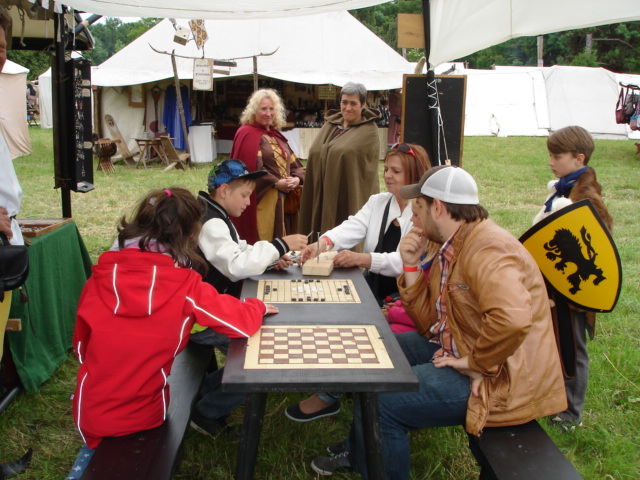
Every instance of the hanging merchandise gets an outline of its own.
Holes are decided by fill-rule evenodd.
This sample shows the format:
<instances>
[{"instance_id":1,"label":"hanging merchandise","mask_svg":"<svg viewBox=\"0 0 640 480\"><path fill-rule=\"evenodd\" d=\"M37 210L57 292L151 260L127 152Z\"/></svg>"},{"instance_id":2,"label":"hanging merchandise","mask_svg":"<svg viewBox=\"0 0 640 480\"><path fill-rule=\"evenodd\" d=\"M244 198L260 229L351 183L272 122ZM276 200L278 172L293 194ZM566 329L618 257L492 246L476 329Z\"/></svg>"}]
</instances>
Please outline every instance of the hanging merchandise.
<instances>
[{"instance_id":1,"label":"hanging merchandise","mask_svg":"<svg viewBox=\"0 0 640 480\"><path fill-rule=\"evenodd\" d=\"M636 107L630 119L629 124L631 130L635 131L640 129L639 119L640 115L640 109L638 104L636 101Z\"/></svg>"},{"instance_id":2,"label":"hanging merchandise","mask_svg":"<svg viewBox=\"0 0 640 480\"><path fill-rule=\"evenodd\" d=\"M621 88L619 94L616 106L615 115L617 125L618 124L624 124L629 123L630 117L627 116L625 112L625 106L626 99L628 95L628 89Z\"/></svg>"},{"instance_id":3,"label":"hanging merchandise","mask_svg":"<svg viewBox=\"0 0 640 480\"><path fill-rule=\"evenodd\" d=\"M626 95L624 106L624 112L626 120L625 123L629 123L632 116L637 109L638 104L639 96L637 92L637 88L638 87L634 88L630 85L626 87Z\"/></svg>"}]
</instances>

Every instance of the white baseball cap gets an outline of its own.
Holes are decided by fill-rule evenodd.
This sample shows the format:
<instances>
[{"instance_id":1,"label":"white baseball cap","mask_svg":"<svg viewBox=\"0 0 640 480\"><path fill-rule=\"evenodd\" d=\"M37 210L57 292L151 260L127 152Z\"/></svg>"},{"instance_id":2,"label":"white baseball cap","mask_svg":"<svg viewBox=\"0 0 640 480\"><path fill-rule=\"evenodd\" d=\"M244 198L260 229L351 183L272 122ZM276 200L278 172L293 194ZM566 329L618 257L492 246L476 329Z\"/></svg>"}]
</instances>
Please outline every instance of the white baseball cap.
<instances>
[{"instance_id":1,"label":"white baseball cap","mask_svg":"<svg viewBox=\"0 0 640 480\"><path fill-rule=\"evenodd\" d=\"M478 205L479 203L477 184L471 175L460 167L451 166L447 166L439 169L434 173L431 169L426 172L417 184L409 185L401 188L400 193L402 197L407 199L416 198L422 195L438 199L446 203L468 205Z\"/></svg>"}]
</instances>

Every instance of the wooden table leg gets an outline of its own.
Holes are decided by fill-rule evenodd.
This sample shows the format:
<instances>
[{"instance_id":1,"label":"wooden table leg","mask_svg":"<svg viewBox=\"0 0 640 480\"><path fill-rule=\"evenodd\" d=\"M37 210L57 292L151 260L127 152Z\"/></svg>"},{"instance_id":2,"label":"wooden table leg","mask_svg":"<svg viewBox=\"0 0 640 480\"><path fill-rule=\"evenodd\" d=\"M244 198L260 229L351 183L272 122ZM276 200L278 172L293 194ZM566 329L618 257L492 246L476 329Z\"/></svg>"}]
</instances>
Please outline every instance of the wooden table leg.
<instances>
[{"instance_id":1,"label":"wooden table leg","mask_svg":"<svg viewBox=\"0 0 640 480\"><path fill-rule=\"evenodd\" d=\"M379 413L376 393L359 393L359 398L362 415L362 428L364 439L366 460L369 480L384 480L384 465L382 452L381 439L379 424Z\"/></svg>"},{"instance_id":2,"label":"wooden table leg","mask_svg":"<svg viewBox=\"0 0 640 480\"><path fill-rule=\"evenodd\" d=\"M237 459L235 480L252 480L254 475L258 449L267 397L267 393L253 393L248 395L245 407L245 411L241 438L239 444Z\"/></svg>"}]
</instances>

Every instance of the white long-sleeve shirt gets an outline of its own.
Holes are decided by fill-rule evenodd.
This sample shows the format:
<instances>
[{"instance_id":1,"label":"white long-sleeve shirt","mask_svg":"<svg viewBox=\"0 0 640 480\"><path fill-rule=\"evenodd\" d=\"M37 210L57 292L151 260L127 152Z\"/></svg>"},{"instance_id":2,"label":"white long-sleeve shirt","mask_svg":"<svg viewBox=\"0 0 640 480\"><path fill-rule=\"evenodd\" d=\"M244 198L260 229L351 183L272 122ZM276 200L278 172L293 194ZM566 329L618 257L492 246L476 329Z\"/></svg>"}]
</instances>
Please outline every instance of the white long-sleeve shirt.
<instances>
[{"instance_id":1,"label":"white long-sleeve shirt","mask_svg":"<svg viewBox=\"0 0 640 480\"><path fill-rule=\"evenodd\" d=\"M397 199L390 193L386 192L371 196L365 205L354 215L349 216L349 218L336 227L323 234L332 241L335 250L350 249L364 240L364 253L371 253L371 272L391 277L398 277L402 272L402 261L398 250L388 253L372 253L378 243L381 225L386 205L391 200L389 212L385 227L385 233L392 222L397 218L401 231L401 238L414 226L411 220L412 212L410 201L401 213Z\"/></svg>"},{"instance_id":2,"label":"white long-sleeve shirt","mask_svg":"<svg viewBox=\"0 0 640 480\"><path fill-rule=\"evenodd\" d=\"M15 217L19 212L22 195L22 189L17 178L9 149L1 131L0 134L0 207L6 208L9 216ZM24 243L21 231L17 221L13 218L12 227L13 237L10 242L13 244L20 245Z\"/></svg>"}]
</instances>

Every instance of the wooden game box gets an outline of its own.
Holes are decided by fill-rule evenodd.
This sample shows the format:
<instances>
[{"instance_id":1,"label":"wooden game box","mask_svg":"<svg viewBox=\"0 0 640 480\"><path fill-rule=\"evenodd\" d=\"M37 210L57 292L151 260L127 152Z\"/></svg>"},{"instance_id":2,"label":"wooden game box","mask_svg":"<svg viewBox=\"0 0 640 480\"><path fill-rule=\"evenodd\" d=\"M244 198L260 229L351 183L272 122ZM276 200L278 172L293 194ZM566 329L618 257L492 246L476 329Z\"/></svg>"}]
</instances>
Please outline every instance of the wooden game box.
<instances>
[{"instance_id":1,"label":"wooden game box","mask_svg":"<svg viewBox=\"0 0 640 480\"><path fill-rule=\"evenodd\" d=\"M18 218L17 220L20 226L23 236L28 237L37 237L51 232L66 224L71 222L72 218L51 218L29 219L22 219Z\"/></svg>"}]
</instances>

